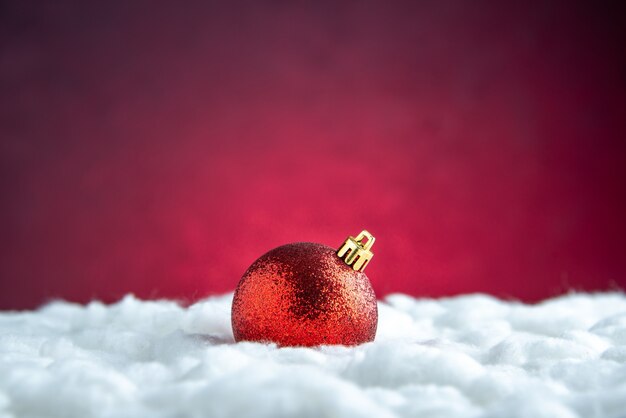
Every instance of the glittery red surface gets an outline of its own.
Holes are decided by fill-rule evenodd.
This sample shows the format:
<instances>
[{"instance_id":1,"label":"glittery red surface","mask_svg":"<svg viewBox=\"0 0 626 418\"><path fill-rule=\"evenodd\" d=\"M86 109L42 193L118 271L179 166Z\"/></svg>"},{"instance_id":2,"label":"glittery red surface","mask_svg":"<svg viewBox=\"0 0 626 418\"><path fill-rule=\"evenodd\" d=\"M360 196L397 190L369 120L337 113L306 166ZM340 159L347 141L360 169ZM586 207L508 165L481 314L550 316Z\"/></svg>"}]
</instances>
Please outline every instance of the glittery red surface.
<instances>
[{"instance_id":1,"label":"glittery red surface","mask_svg":"<svg viewBox=\"0 0 626 418\"><path fill-rule=\"evenodd\" d=\"M244 274L235 292L232 309L232 323L235 340L274 342L283 346L313 346L327 344L356 345L374 340L377 326L377 312L376 297L365 273L355 271L341 260L336 254L336 250L324 245L312 243L292 243L273 249L256 260Z\"/></svg>"}]
</instances>

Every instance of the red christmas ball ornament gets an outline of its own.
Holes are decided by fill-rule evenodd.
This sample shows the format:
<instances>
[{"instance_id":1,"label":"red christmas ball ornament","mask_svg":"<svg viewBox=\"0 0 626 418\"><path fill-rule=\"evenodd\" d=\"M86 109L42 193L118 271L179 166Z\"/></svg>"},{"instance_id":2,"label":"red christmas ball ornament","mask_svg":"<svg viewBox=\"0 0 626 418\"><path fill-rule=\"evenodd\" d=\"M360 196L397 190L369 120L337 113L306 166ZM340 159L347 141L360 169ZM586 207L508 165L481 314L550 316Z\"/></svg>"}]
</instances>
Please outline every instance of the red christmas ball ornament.
<instances>
[{"instance_id":1,"label":"red christmas ball ornament","mask_svg":"<svg viewBox=\"0 0 626 418\"><path fill-rule=\"evenodd\" d=\"M369 281L363 270L374 255L371 251L375 238L365 230L356 237L349 237L338 250L316 243L293 243L278 247L261 256L250 266L241 279L234 294L232 309L232 324L235 341L274 342L281 346L311 346L335 344L356 345L374 340L378 318L376 297Z\"/></svg>"}]
</instances>

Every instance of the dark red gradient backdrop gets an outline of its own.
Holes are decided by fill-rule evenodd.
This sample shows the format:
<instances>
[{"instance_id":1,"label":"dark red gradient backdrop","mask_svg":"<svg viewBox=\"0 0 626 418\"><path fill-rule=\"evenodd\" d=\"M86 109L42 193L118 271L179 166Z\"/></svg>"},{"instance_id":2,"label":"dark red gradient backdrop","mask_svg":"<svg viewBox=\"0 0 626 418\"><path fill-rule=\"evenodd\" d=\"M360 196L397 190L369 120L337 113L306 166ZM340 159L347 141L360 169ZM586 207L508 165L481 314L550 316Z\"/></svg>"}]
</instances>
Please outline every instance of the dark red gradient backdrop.
<instances>
[{"instance_id":1,"label":"dark red gradient backdrop","mask_svg":"<svg viewBox=\"0 0 626 418\"><path fill-rule=\"evenodd\" d=\"M114 300L129 291L143 297L193 298L233 290L248 265L268 249L291 241L313 241L335 246L364 227L376 235L375 256L367 271L380 298L391 291L431 297L476 291L533 301L568 290L600 290L626 286L626 108L625 21L619 7L578 2L455 2L311 2L308 6L289 2L210 3L183 2L175 8L154 2L32 2L18 0L0 3L0 308L30 308L52 298Z\"/></svg>"}]
</instances>

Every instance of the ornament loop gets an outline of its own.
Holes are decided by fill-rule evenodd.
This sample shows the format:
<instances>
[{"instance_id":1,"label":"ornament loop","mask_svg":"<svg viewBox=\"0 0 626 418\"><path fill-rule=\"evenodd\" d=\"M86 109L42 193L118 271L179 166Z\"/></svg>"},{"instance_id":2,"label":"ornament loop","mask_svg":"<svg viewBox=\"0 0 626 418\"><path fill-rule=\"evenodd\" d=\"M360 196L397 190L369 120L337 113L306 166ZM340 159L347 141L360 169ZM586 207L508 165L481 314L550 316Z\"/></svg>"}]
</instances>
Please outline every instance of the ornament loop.
<instances>
[{"instance_id":1,"label":"ornament loop","mask_svg":"<svg viewBox=\"0 0 626 418\"><path fill-rule=\"evenodd\" d=\"M375 241L375 239L368 231L364 230L359 233L355 239L358 242L362 245L365 250L370 250L373 245ZM366 243L363 245L363 239L367 239Z\"/></svg>"},{"instance_id":2,"label":"ornament loop","mask_svg":"<svg viewBox=\"0 0 626 418\"><path fill-rule=\"evenodd\" d=\"M356 271L363 271L370 261L374 254L370 251L375 241L375 239L368 231L364 230L357 235L357 237L349 236L338 250L337 255L341 258ZM368 240L364 243L362 242Z\"/></svg>"}]
</instances>

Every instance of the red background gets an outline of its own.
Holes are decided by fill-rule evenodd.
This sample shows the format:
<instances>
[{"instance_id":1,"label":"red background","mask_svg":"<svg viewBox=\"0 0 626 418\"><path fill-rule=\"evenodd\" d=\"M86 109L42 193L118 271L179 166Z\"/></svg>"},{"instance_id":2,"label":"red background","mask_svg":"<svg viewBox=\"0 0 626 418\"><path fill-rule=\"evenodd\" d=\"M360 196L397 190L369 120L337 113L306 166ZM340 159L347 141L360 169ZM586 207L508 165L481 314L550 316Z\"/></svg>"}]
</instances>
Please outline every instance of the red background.
<instances>
[{"instance_id":1,"label":"red background","mask_svg":"<svg viewBox=\"0 0 626 418\"><path fill-rule=\"evenodd\" d=\"M287 2L187 3L174 8L155 2L31 2L18 0L0 3L0 308L29 308L57 297L83 302L95 297L110 302L131 291L141 297L168 297L186 300L233 290L241 274L254 259L271 248L291 241L312 241L338 246L346 236L368 228L377 238L374 260L366 270L380 298L393 291L428 297L479 291L533 301L565 291L610 289L626 285L626 67L624 55L624 17L616 4L599 6L568 1L509 4L502 2L312 2L308 5Z\"/></svg>"}]
</instances>

